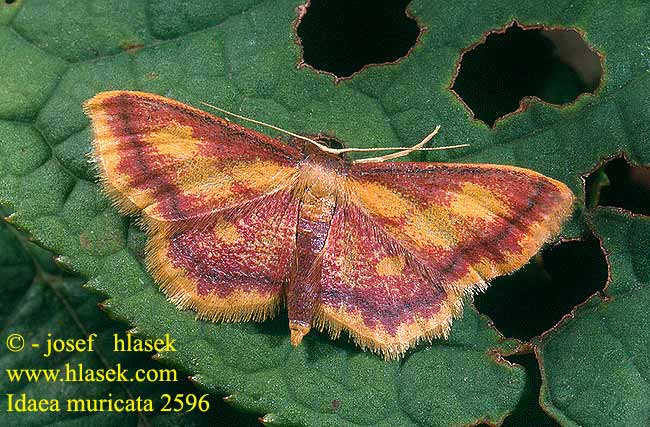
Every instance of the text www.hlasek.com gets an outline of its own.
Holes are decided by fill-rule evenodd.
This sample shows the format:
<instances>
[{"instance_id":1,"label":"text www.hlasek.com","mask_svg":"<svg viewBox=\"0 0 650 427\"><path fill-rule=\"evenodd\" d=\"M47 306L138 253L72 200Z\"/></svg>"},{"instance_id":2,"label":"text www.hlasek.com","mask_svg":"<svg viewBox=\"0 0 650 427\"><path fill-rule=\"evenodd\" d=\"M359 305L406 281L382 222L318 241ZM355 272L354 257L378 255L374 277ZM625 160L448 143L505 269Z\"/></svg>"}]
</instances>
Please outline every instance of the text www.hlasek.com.
<instances>
[{"instance_id":1,"label":"text www.hlasek.com","mask_svg":"<svg viewBox=\"0 0 650 427\"><path fill-rule=\"evenodd\" d=\"M114 396L111 391L101 397L94 393L90 396L68 396L59 399L56 395L39 396L36 389L17 394L6 393L6 411L20 414L28 412L154 412L188 412L195 411L206 412L211 408L207 392L199 397L193 393L163 393L158 396L143 397L131 394L128 387L124 396L120 393ZM5 373L10 383L35 383L39 382L52 383L134 383L178 382L177 369L157 368L126 369L120 363L102 368L97 368L95 363L86 364L82 363L67 363L57 368L6 368ZM27 342L21 333L13 332L6 337L5 344L7 349L14 354L23 351L36 351L45 360L57 354L94 352L98 335L94 332L83 338L60 338L48 333L45 342ZM175 340L168 333L159 338L140 338L127 334L125 338L113 333L113 352L119 353L130 352L155 352L159 354L176 351L174 346Z\"/></svg>"},{"instance_id":2,"label":"text www.hlasek.com","mask_svg":"<svg viewBox=\"0 0 650 427\"><path fill-rule=\"evenodd\" d=\"M131 376L128 369L122 368L121 364L117 363L114 368L102 369L93 369L84 367L82 363L74 364L66 363L63 369L5 369L10 382L18 382L22 381L35 382L41 381L50 382L177 382L177 373L175 369L136 369Z\"/></svg>"}]
</instances>

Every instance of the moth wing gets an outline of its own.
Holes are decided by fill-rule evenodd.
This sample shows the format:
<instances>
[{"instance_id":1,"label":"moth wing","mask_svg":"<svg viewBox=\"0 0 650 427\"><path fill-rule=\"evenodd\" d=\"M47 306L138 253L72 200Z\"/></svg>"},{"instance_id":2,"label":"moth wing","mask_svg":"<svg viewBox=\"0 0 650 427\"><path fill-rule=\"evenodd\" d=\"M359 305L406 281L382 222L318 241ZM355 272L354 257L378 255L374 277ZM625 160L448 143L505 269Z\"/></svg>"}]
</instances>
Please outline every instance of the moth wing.
<instances>
[{"instance_id":1,"label":"moth wing","mask_svg":"<svg viewBox=\"0 0 650 427\"><path fill-rule=\"evenodd\" d=\"M145 219L156 221L179 221L200 217L247 203L292 185L297 175L296 164L300 157L298 150L271 138L173 100L148 93L125 91L102 92L85 103L84 110L91 120L94 133L93 154L99 169L104 189L124 213L142 212Z\"/></svg>"},{"instance_id":2,"label":"moth wing","mask_svg":"<svg viewBox=\"0 0 650 427\"><path fill-rule=\"evenodd\" d=\"M217 321L262 321L274 315L282 302L284 285L290 270L289 262L296 245L295 240L298 209L298 202L289 191L282 190L257 200L205 217L201 221L169 222L155 228L147 244L146 261L148 268L168 298L180 308L190 308L197 312L197 317Z\"/></svg>"},{"instance_id":3,"label":"moth wing","mask_svg":"<svg viewBox=\"0 0 650 427\"><path fill-rule=\"evenodd\" d=\"M335 339L343 329L348 331L355 342L363 348L381 354L387 359L399 357L411 346L423 339L446 336L453 317L459 314L462 309L460 295L433 282L421 265L411 254L383 230L375 225L372 219L357 206L351 204L337 209L332 220L326 244L321 254L321 281L319 303L314 322L315 326L321 330L327 329Z\"/></svg>"},{"instance_id":4,"label":"moth wing","mask_svg":"<svg viewBox=\"0 0 650 427\"><path fill-rule=\"evenodd\" d=\"M478 164L428 163L395 162L391 163L356 163L350 170L347 188L352 203L360 207L375 224L416 258L439 285L461 294L469 294L485 288L486 282L495 277L513 272L525 264L545 243L559 232L564 221L571 212L574 195L563 183L527 169L508 166Z\"/></svg>"},{"instance_id":5,"label":"moth wing","mask_svg":"<svg viewBox=\"0 0 650 427\"><path fill-rule=\"evenodd\" d=\"M141 212L150 235L146 249L147 266L165 294L181 308L195 309L199 317L225 321L262 320L273 314L282 300L282 285L289 268L287 262L294 249L297 204L291 193L297 173L296 164L301 157L298 150L273 139L170 99L142 92L114 91L101 93L86 102L84 108L91 120L94 133L93 151L104 189L125 214Z\"/></svg>"},{"instance_id":6,"label":"moth wing","mask_svg":"<svg viewBox=\"0 0 650 427\"><path fill-rule=\"evenodd\" d=\"M335 336L346 328L357 343L389 358L399 356L419 340L446 336L453 318L462 312L462 296L484 289L488 280L518 269L549 239L559 232L562 223L571 211L573 195L564 184L529 170L507 166L421 163L364 163L352 165L345 182L346 204L337 210L332 222L322 260L321 302L315 324Z\"/></svg>"}]
</instances>

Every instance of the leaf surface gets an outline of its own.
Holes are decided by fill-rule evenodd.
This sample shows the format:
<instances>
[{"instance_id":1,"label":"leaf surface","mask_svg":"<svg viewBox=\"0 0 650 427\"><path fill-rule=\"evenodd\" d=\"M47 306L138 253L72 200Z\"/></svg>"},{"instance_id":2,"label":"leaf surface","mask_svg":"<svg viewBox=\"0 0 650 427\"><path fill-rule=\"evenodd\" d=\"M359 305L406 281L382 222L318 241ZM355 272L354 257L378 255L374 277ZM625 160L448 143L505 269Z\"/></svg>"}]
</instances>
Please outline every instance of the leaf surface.
<instances>
[{"instance_id":1,"label":"leaf surface","mask_svg":"<svg viewBox=\"0 0 650 427\"><path fill-rule=\"evenodd\" d=\"M5 352L0 360L0 387L4 393L0 404L0 419L3 425L49 425L84 426L90 422L99 427L120 425L136 427L185 425L198 427L212 425L215 416L227 423L233 416L222 403L212 398L207 398L210 409L205 412L160 412L166 401L162 394L170 394L172 402L177 393L194 393L198 398L205 393L195 389L180 369L174 374L151 359L151 352L113 352L114 336L126 341L125 325L110 320L96 309L102 297L82 289L83 278L61 270L53 263L52 254L27 240L25 236L0 220L0 284L4 293L0 302L1 336L3 345L11 334L21 334L26 346L19 352ZM134 377L136 370L152 375L165 376L174 381L138 382L91 381L105 375L119 379L111 370L122 372L127 380ZM19 412L19 402L24 394L25 399L46 400L49 410L33 412ZM57 344L48 344L48 340L73 340L83 351L50 352L49 348L57 348ZM139 398L141 408L146 408L147 400L151 401L151 411L110 411L108 402L125 407L130 399L136 406ZM104 410L74 411L83 404L87 408L100 408L102 398ZM31 381L28 373L23 370L32 370ZM92 336L92 348L88 345L90 336ZM9 407L9 394L14 403Z\"/></svg>"},{"instance_id":2,"label":"leaf surface","mask_svg":"<svg viewBox=\"0 0 650 427\"><path fill-rule=\"evenodd\" d=\"M592 218L593 226L604 247L610 267L610 279L604 295L595 295L573 313L573 319L567 319L554 331L543 337L538 347L538 356L543 367L542 402L565 426L587 425L610 426L645 426L650 419L650 356L650 334L647 327L650 317L647 307L650 302L650 258L647 253L650 239L650 218L631 215L614 208L599 208Z\"/></svg>"},{"instance_id":3,"label":"leaf surface","mask_svg":"<svg viewBox=\"0 0 650 427\"><path fill-rule=\"evenodd\" d=\"M0 178L0 199L17 211L11 220L60 257L60 261L90 279L89 286L108 295L107 307L111 313L135 326L146 336L157 337L169 331L178 341L178 352L165 357L167 362L186 368L210 392L233 396L227 400L238 408L263 414L268 425L405 425L455 426L482 423L498 424L515 408L524 387L525 370L502 360L495 352L513 350L514 341L503 339L472 307L454 324L451 339L421 347L399 362L387 363L346 343L345 338L332 342L323 334L310 334L299 348L291 350L285 316L263 324L215 324L196 321L192 313L178 311L160 293L141 262L145 237L131 218L121 217L95 185L96 170L88 161L90 142L88 122L81 109L82 102L102 90L129 89L153 92L195 105L201 100L304 134L324 133L354 146L413 145L440 123L444 127L436 145L470 143L470 148L426 154L427 160L497 163L527 167L566 183L584 202L582 175L595 168L603 159L624 151L634 164L649 164L648 133L650 110L646 94L650 92L647 28L650 12L643 2L541 1L456 3L413 0L409 11L426 30L410 55L394 64L370 67L342 83L308 68L296 68L301 52L294 40L297 1L220 1L174 2L163 0L98 2L90 6L70 1L20 2L0 6ZM449 89L461 50L480 41L486 32L507 26L514 19L523 24L575 27L604 58L606 76L596 95L581 96L575 103L561 108L533 100L526 101L524 111L499 122L493 130L476 119ZM623 213L617 227L596 228L597 221L586 221L583 201L563 234L573 237L595 230L601 239L613 238L635 220ZM571 352L561 346L551 353L545 343L541 351L547 376ZM544 402L568 426L571 418L552 401ZM610 256L629 257L620 245L614 245ZM547 397L563 384L546 380ZM598 355L586 351L584 361L596 367ZM611 410L604 418L586 418L579 422L614 420ZM636 302L643 293L635 292L630 298ZM578 317L561 326L567 329Z\"/></svg>"}]
</instances>

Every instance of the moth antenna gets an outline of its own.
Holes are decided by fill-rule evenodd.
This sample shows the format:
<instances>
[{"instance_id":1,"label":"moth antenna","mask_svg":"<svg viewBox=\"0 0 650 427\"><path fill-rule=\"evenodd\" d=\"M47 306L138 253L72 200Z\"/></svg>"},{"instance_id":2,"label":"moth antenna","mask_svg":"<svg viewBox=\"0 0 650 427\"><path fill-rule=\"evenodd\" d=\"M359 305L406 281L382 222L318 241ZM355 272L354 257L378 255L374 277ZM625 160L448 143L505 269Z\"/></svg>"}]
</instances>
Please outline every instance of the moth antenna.
<instances>
[{"instance_id":1,"label":"moth antenna","mask_svg":"<svg viewBox=\"0 0 650 427\"><path fill-rule=\"evenodd\" d=\"M350 148L340 149L344 152L372 152L379 151L402 150L412 150L412 147L374 147L372 148ZM459 144L457 145L444 146L436 147L418 148L412 151L436 151L440 150L460 148L469 147L471 144Z\"/></svg>"},{"instance_id":2,"label":"moth antenna","mask_svg":"<svg viewBox=\"0 0 650 427\"><path fill-rule=\"evenodd\" d=\"M311 143L315 145L322 150L326 152L336 154L338 154L342 151L339 149L334 149L326 146L316 141L306 137L283 129L273 125L237 114L233 113L210 104L202 101L198 101L202 104L206 106L214 109L220 112L237 118L243 120L263 126L267 127L271 129L275 130Z\"/></svg>"},{"instance_id":3,"label":"moth antenna","mask_svg":"<svg viewBox=\"0 0 650 427\"><path fill-rule=\"evenodd\" d=\"M440 129L440 124L433 131L417 144L412 147L385 147L363 148L349 148L337 149L331 148L314 140L270 124L235 113L226 110L203 101L197 101L208 107L230 116L266 127L308 142L316 146L324 152L335 154L340 154L350 152L368 152L401 150L388 155L356 160L352 163L375 162L380 162L391 159L402 157L407 155L414 151L432 151L468 147L470 144L463 144L448 146L424 148L422 147L436 135Z\"/></svg>"},{"instance_id":4,"label":"moth antenna","mask_svg":"<svg viewBox=\"0 0 650 427\"><path fill-rule=\"evenodd\" d=\"M422 147L438 133L440 129L440 124L436 128L421 141L415 145L411 147L388 147L384 148L380 147L374 148L352 148L342 149L342 151L351 152L377 151L396 150L402 150L404 151L409 150L413 151Z\"/></svg>"},{"instance_id":5,"label":"moth antenna","mask_svg":"<svg viewBox=\"0 0 650 427\"><path fill-rule=\"evenodd\" d=\"M382 156L355 160L353 163L380 162L405 156L415 151L428 151L450 149L468 147L470 144L462 144L447 146L424 148L422 147L431 140L440 130L440 124L433 131L426 136L423 140L411 147L402 147L384 148L380 150L396 149L400 151ZM365 151L380 151L373 149L362 149ZM361 148L354 151L362 150Z\"/></svg>"}]
</instances>

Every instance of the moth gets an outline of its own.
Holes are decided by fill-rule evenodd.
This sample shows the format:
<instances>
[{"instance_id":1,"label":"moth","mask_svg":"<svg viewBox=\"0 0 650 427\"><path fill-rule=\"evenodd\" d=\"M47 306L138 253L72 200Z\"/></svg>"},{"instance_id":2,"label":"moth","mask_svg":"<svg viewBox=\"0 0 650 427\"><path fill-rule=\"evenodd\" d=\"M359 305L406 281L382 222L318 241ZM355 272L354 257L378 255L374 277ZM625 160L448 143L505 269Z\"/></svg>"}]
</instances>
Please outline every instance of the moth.
<instances>
[{"instance_id":1,"label":"moth","mask_svg":"<svg viewBox=\"0 0 650 427\"><path fill-rule=\"evenodd\" d=\"M344 329L359 346L390 359L399 357L420 341L448 336L452 319L461 315L464 297L485 289L490 279L518 270L556 234L572 210L573 194L563 183L527 169L502 165L411 162L385 162L420 148L426 141L398 153L355 161L345 160L342 152L303 137L288 144L187 105L157 95L130 91L111 91L98 94L83 105L94 131L93 154L99 170L102 188L124 214L139 214L148 235L145 262L153 277L170 301L182 309L193 309L201 319L226 322L262 321L275 315L283 304L287 306L291 344L298 345L311 328L328 331L335 340Z\"/></svg>"}]
</instances>

